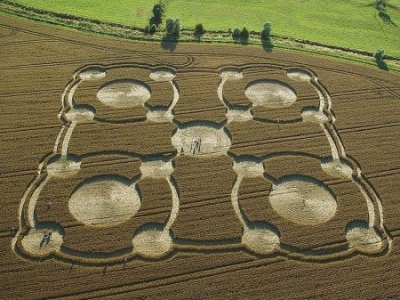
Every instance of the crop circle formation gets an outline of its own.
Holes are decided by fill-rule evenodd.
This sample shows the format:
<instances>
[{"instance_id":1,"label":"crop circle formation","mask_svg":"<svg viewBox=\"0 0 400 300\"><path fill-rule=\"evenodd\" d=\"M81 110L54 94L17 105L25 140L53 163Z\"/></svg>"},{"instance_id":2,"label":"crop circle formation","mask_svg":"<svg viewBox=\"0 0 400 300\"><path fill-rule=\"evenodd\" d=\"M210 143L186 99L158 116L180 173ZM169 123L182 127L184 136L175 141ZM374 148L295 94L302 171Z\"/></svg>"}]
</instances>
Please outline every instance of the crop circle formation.
<instances>
[{"instance_id":1,"label":"crop circle formation","mask_svg":"<svg viewBox=\"0 0 400 300\"><path fill-rule=\"evenodd\" d=\"M375 254L383 252L389 244L383 230L375 220L380 216L375 211L378 201L360 170L347 155L344 146L334 125L335 119L332 109L332 100L327 90L319 81L312 71L296 67L278 70L286 76L279 80L265 75L244 85L241 96L247 101L247 105L231 104L225 93L226 84L246 80L246 67L225 67L217 71L219 77L215 95L225 110L225 119L220 122L194 118L190 121L179 121L175 112L181 96L179 78L187 75L167 66L140 66L133 64L122 67L137 69L143 74L147 72L148 78L137 76L108 79L108 73L119 67L93 65L78 70L65 88L62 98L62 109L59 116L63 125L55 144L53 154L44 158L40 165L39 175L28 188L21 201L25 210L20 221L26 223L29 228L25 235L19 234L14 241L21 241L15 244L26 255L34 257L59 256L68 259L95 264L106 259L70 250L64 243L64 230L60 224L40 222L35 216L35 209L48 182L76 180L85 169L87 157L96 158L112 154L132 158L139 166L130 178L115 174L91 175L81 180L73 189L67 202L69 212L80 225L99 229L116 228L122 224L128 224L138 216L141 208L148 200L139 187L143 181L150 179L168 187L168 195L171 199L171 207L165 222L148 222L131 229L131 248L115 251L106 262L120 262L124 259L139 258L153 260L164 259L176 252L233 249L239 248L254 255L263 257L278 254L296 259L321 261L332 258L330 254L348 256L353 253ZM212 159L230 159L234 177L230 193L231 206L237 222L242 227L242 234L230 244L226 242L195 241L174 235L174 224L178 218L182 204L179 184L176 179L176 162L179 156L203 162ZM295 172L279 174L270 170L269 165L278 159L293 158L312 160L318 168L318 172L331 179L345 181L355 186L366 204L364 209L369 220L360 222L349 221L344 233L348 248L333 243L329 251L320 250L304 251L282 240L280 227L271 220L251 220L244 209L241 195L245 182L260 180L269 184L271 189L263 191L263 196L268 198L267 208L281 218L280 223L297 231L299 227L317 228L334 221L341 205L334 190L327 184L328 180ZM129 125L133 133L137 124L156 126L168 124L172 127L169 142L173 149L168 153L143 154L132 151L111 151L77 154L70 151L70 144L74 139L77 128L87 124L99 126L103 123L116 124L116 128ZM240 123L244 129L249 123L289 130L306 124L321 136L330 152L330 156L296 152L291 149L257 155L237 154L232 150L238 142L228 127L233 123ZM264 109L267 114L299 106L300 97L295 86L304 85L314 92L315 105L306 105L300 108L296 118L282 118L259 116L256 107ZM113 110L128 111L137 107L147 111L144 116L127 119L108 120L98 117L98 106L100 110ZM96 87L95 102L76 102L75 93L86 81ZM171 88L172 99L168 105L154 105L151 100L158 85ZM141 145L141 139L130 140L128 135L124 141ZM220 179L215 173L215 182Z\"/></svg>"}]
</instances>

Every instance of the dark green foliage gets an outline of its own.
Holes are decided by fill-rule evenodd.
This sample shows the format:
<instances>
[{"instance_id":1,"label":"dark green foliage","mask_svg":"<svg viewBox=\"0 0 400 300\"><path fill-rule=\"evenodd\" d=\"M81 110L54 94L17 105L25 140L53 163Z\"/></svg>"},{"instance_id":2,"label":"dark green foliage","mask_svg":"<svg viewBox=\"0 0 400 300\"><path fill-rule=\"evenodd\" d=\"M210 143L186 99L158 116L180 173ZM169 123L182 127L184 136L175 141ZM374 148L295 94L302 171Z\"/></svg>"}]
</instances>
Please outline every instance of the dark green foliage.
<instances>
[{"instance_id":1,"label":"dark green foliage","mask_svg":"<svg viewBox=\"0 0 400 300\"><path fill-rule=\"evenodd\" d=\"M178 40L180 36L180 23L179 19L167 19L166 24L166 35L168 38Z\"/></svg>"},{"instance_id":2,"label":"dark green foliage","mask_svg":"<svg viewBox=\"0 0 400 300\"><path fill-rule=\"evenodd\" d=\"M166 50L173 51L175 50L178 40L180 36L180 23L179 19L167 19L166 22L166 32L161 42L161 47Z\"/></svg>"},{"instance_id":3,"label":"dark green foliage","mask_svg":"<svg viewBox=\"0 0 400 300\"><path fill-rule=\"evenodd\" d=\"M235 28L232 33L232 37L235 42L236 40L236 42L240 40L241 33L240 29L236 28Z\"/></svg>"},{"instance_id":4,"label":"dark green foliage","mask_svg":"<svg viewBox=\"0 0 400 300\"><path fill-rule=\"evenodd\" d=\"M274 47L271 40L271 36L272 24L268 22L266 23L265 23L261 32L260 35L261 42L263 47L265 51L270 52L271 52L273 47Z\"/></svg>"},{"instance_id":5,"label":"dark green foliage","mask_svg":"<svg viewBox=\"0 0 400 300\"><path fill-rule=\"evenodd\" d=\"M153 12L153 16L150 21L150 24L155 24L157 27L162 23L165 11L166 6L165 5L161 0L160 2L154 5L152 12Z\"/></svg>"},{"instance_id":6,"label":"dark green foliage","mask_svg":"<svg viewBox=\"0 0 400 300\"><path fill-rule=\"evenodd\" d=\"M149 24L144 28L144 32L147 36L147 34L154 35L157 31L157 26L154 24Z\"/></svg>"},{"instance_id":7,"label":"dark green foliage","mask_svg":"<svg viewBox=\"0 0 400 300\"><path fill-rule=\"evenodd\" d=\"M196 25L194 31L194 35L197 40L200 41L205 32L206 32L202 24L200 23Z\"/></svg>"},{"instance_id":8,"label":"dark green foliage","mask_svg":"<svg viewBox=\"0 0 400 300\"><path fill-rule=\"evenodd\" d=\"M246 44L248 41L250 34L247 28L245 26L242 30L235 28L232 33L232 37L235 42L240 42L244 44Z\"/></svg>"},{"instance_id":9,"label":"dark green foliage","mask_svg":"<svg viewBox=\"0 0 400 300\"><path fill-rule=\"evenodd\" d=\"M384 49L379 49L375 51L374 55L373 55L376 60L378 61L382 61L384 57Z\"/></svg>"},{"instance_id":10,"label":"dark green foliage","mask_svg":"<svg viewBox=\"0 0 400 300\"><path fill-rule=\"evenodd\" d=\"M271 23L265 23L262 31L261 32L260 37L262 42L265 41L270 40L272 26Z\"/></svg>"},{"instance_id":11,"label":"dark green foliage","mask_svg":"<svg viewBox=\"0 0 400 300\"><path fill-rule=\"evenodd\" d=\"M156 33L160 25L163 21L163 20L165 13L166 6L161 0L160 2L154 5L152 10L153 16L150 18L149 23L145 28L144 31L145 34L149 34L152 35Z\"/></svg>"},{"instance_id":12,"label":"dark green foliage","mask_svg":"<svg viewBox=\"0 0 400 300\"><path fill-rule=\"evenodd\" d=\"M150 30L150 25L146 25L144 29L144 32L146 35L149 34Z\"/></svg>"},{"instance_id":13,"label":"dark green foliage","mask_svg":"<svg viewBox=\"0 0 400 300\"><path fill-rule=\"evenodd\" d=\"M375 5L376 10L381 11L379 12L384 12L386 8L387 2L387 0L376 0Z\"/></svg>"},{"instance_id":14,"label":"dark green foliage","mask_svg":"<svg viewBox=\"0 0 400 300\"><path fill-rule=\"evenodd\" d=\"M249 39L249 37L250 35L248 30L245 26L240 33L240 39L241 43L247 43Z\"/></svg>"},{"instance_id":15,"label":"dark green foliage","mask_svg":"<svg viewBox=\"0 0 400 300\"><path fill-rule=\"evenodd\" d=\"M149 34L153 35L154 34L155 34L157 30L157 26L154 24L152 24L149 29Z\"/></svg>"}]
</instances>

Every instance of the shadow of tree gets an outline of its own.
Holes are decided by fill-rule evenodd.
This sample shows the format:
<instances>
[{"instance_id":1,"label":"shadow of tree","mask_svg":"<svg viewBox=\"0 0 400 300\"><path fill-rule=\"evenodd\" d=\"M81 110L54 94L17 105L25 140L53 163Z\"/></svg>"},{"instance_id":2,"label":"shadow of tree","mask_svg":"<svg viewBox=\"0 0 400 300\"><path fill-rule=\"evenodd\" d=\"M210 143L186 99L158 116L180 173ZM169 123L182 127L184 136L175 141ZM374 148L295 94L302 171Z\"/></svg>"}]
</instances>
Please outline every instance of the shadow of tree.
<instances>
[{"instance_id":1,"label":"shadow of tree","mask_svg":"<svg viewBox=\"0 0 400 300\"><path fill-rule=\"evenodd\" d=\"M375 59L376 64L379 69L383 70L388 71L389 69L386 63L387 62L383 62L385 61L381 59Z\"/></svg>"},{"instance_id":2,"label":"shadow of tree","mask_svg":"<svg viewBox=\"0 0 400 300\"><path fill-rule=\"evenodd\" d=\"M161 43L161 45L162 49L167 50L173 52L176 48L176 44L177 46L178 40L176 38L166 35L162 38Z\"/></svg>"},{"instance_id":3,"label":"shadow of tree","mask_svg":"<svg viewBox=\"0 0 400 300\"><path fill-rule=\"evenodd\" d=\"M263 49L267 52L272 52L272 50L274 47L274 46L271 40L269 39L265 39L267 40L261 40Z\"/></svg>"},{"instance_id":4,"label":"shadow of tree","mask_svg":"<svg viewBox=\"0 0 400 300\"><path fill-rule=\"evenodd\" d=\"M394 23L391 19L391 18L387 13L383 11L379 11L378 15L382 20L385 24L391 25L397 27L396 23Z\"/></svg>"}]
</instances>

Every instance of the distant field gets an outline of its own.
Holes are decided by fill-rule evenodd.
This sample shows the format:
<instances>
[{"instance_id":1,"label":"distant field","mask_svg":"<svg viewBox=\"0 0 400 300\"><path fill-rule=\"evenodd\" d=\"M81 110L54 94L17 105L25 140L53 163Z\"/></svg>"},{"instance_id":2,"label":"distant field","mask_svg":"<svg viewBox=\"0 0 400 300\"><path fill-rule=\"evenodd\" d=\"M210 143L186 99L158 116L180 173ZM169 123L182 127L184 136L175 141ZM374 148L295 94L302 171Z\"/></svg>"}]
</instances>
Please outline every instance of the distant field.
<instances>
[{"instance_id":1,"label":"distant field","mask_svg":"<svg viewBox=\"0 0 400 300\"><path fill-rule=\"evenodd\" d=\"M268 21L273 24L273 34L315 41L335 45L369 51L374 51L379 48L384 48L388 55L400 57L400 0L388 1L392 5L386 9L391 22L384 22L380 17L376 16L372 5L374 1L362 0L340 1L310 0L306 1L290 0L285 1L235 0L227 1L201 0L173 0L165 1L167 5L166 18L179 18L184 28L193 28L196 23L202 23L208 30L225 30L232 28L245 26L250 30L260 30L263 24ZM19 3L43 9L76 15L129 25L143 27L148 23L153 5L158 1L138 0L117 0L113 1L91 0L18 0Z\"/></svg>"}]
</instances>

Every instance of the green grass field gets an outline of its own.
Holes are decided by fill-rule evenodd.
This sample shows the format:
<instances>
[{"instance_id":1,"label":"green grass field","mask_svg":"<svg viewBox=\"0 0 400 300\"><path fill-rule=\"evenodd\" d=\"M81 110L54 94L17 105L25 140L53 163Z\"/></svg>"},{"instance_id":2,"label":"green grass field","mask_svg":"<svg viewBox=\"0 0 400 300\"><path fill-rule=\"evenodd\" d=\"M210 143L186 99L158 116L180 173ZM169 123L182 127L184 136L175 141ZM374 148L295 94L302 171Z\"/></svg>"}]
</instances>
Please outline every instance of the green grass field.
<instances>
[{"instance_id":1,"label":"green grass field","mask_svg":"<svg viewBox=\"0 0 400 300\"><path fill-rule=\"evenodd\" d=\"M194 28L196 23L202 23L207 30L225 30L232 28L245 26L250 30L260 31L264 23L268 21L272 23L273 29L272 34L314 41L372 52L379 48L384 48L387 55L400 57L400 0L389 0L390 7L387 8L387 13L390 18L390 22L384 22L375 12L372 0L287 0L283 1L249 0L167 0L166 18L177 18L181 20L182 27L187 29ZM111 1L99 0L19 0L15 2L43 9L124 24L137 26L143 28L148 22L152 14L152 7L159 0L115 0Z\"/></svg>"}]
</instances>

